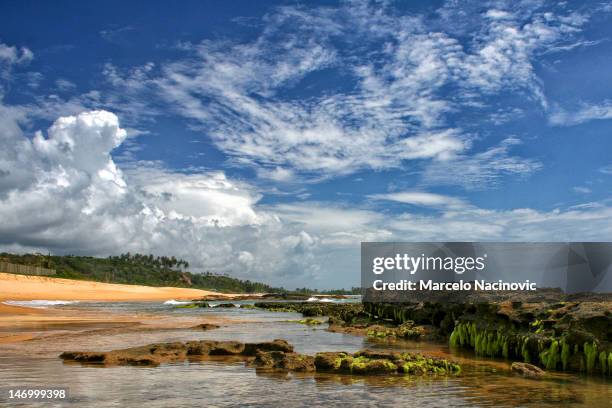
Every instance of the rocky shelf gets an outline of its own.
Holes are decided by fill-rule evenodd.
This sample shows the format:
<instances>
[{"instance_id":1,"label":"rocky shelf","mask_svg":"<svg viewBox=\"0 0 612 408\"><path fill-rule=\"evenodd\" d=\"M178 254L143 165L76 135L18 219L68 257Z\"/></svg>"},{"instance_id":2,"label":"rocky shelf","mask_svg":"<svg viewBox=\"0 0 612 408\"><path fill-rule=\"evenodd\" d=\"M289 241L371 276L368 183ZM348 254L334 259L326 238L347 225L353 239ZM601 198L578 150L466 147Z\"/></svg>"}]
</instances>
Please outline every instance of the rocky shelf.
<instances>
[{"instance_id":1,"label":"rocky shelf","mask_svg":"<svg viewBox=\"0 0 612 408\"><path fill-rule=\"evenodd\" d=\"M299 312L308 317L319 316L329 316L329 331L381 338L441 341L448 341L451 347L472 349L477 355L533 364L548 370L561 370L606 375L612 375L612 298L610 294L580 294L566 295L555 289L546 289L527 294L486 292L461 296L451 293L422 295L422 300L411 302L366 302L362 304L334 303L316 304L300 302L256 302L256 307L272 311Z\"/></svg>"},{"instance_id":2,"label":"rocky shelf","mask_svg":"<svg viewBox=\"0 0 612 408\"><path fill-rule=\"evenodd\" d=\"M233 341L216 341L210 340L153 344L145 346L102 352L80 351L70 351L62 353L59 357L67 362L108 366L119 365L152 366L214 356L237 357L243 359L248 366L265 369L306 372L326 372L357 375L392 374L403 375L447 375L460 373L461 369L458 363L444 359L412 353L382 352L363 350L353 354L342 352L322 352L312 356L295 353L292 345L284 340L278 339L270 342L244 343Z\"/></svg>"}]
</instances>

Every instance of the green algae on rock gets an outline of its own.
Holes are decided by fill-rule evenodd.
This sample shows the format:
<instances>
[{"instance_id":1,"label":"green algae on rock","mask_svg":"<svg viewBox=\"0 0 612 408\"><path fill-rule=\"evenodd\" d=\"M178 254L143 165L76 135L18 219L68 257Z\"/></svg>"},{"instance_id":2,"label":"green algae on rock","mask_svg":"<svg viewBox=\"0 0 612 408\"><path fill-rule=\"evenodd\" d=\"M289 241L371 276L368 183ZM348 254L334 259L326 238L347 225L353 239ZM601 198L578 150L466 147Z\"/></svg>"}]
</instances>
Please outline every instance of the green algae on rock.
<instances>
[{"instance_id":1,"label":"green algae on rock","mask_svg":"<svg viewBox=\"0 0 612 408\"><path fill-rule=\"evenodd\" d=\"M176 305L175 308L183 309L194 308L209 308L210 304L206 302L198 301L196 302L190 303L182 305Z\"/></svg>"},{"instance_id":2,"label":"green algae on rock","mask_svg":"<svg viewBox=\"0 0 612 408\"><path fill-rule=\"evenodd\" d=\"M494 313L465 313L456 324L449 338L449 342L452 347L465 347L474 349L477 355L521 360L526 363L535 364L550 370L580 371L610 375L610 368L608 362L611 346L609 342L611 326L605 327L602 322L612 323L609 310L603 308L599 311L593 310L593 305L574 304L563 302L543 311L542 305L520 305L529 307L529 312L522 315L504 310L507 305L501 304ZM580 314L581 307L587 309L587 313Z\"/></svg>"},{"instance_id":3,"label":"green algae on rock","mask_svg":"<svg viewBox=\"0 0 612 408\"><path fill-rule=\"evenodd\" d=\"M441 375L456 374L461 371L459 364L444 359L424 356L420 354L391 352L376 352L368 350L364 350L353 354L342 352L329 352L317 353L314 361L317 371L325 371L339 373L347 373L360 375L367 374L404 374L419 375L436 374Z\"/></svg>"},{"instance_id":4,"label":"green algae on rock","mask_svg":"<svg viewBox=\"0 0 612 408\"><path fill-rule=\"evenodd\" d=\"M323 321L311 318L307 318L305 319L295 320L291 320L287 321L290 322L302 324L312 326L323 324Z\"/></svg>"}]
</instances>

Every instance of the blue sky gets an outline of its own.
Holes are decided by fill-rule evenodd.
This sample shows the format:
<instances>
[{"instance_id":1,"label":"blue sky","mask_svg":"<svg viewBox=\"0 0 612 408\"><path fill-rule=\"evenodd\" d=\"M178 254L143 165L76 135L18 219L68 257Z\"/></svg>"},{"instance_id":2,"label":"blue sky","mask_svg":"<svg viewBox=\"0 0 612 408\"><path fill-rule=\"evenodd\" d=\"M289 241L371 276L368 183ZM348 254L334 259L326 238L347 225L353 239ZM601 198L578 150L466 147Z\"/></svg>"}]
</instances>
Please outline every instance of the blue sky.
<instances>
[{"instance_id":1,"label":"blue sky","mask_svg":"<svg viewBox=\"0 0 612 408\"><path fill-rule=\"evenodd\" d=\"M598 2L250 2L104 2L64 2L57 4L21 1L0 4L0 216L0 250L109 255L128 250L182 256L197 268L289 286L336 287L358 285L359 241L490 240L610 240L612 230L609 187L612 180L612 28L612 3Z\"/></svg>"}]
</instances>

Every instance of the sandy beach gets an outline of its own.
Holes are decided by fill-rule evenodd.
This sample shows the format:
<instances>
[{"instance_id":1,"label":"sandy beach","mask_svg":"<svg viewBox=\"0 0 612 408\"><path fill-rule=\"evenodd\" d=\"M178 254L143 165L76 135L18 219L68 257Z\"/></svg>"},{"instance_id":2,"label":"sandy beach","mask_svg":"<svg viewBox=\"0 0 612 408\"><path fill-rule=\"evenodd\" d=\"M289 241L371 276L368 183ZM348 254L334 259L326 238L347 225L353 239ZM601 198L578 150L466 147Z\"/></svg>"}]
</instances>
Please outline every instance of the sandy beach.
<instances>
[{"instance_id":1,"label":"sandy beach","mask_svg":"<svg viewBox=\"0 0 612 408\"><path fill-rule=\"evenodd\" d=\"M106 283L14 274L0 273L0 344L18 342L35 338L43 333L47 335L53 333L58 327L63 330L67 328L89 330L103 328L113 325L123 326L126 330L133 329L145 324L149 327L177 326L195 324L189 321L185 322L164 321L144 315L131 315L103 312L91 312L85 313L67 309L25 307L3 303L9 301L27 301L36 300L59 301L147 301L188 300L209 297L220 298L230 300L241 296L234 294L224 294L212 291L185 288L165 287L155 287ZM213 323L211 319L205 321Z\"/></svg>"},{"instance_id":2,"label":"sandy beach","mask_svg":"<svg viewBox=\"0 0 612 408\"><path fill-rule=\"evenodd\" d=\"M111 301L149 301L174 299L179 300L189 300L209 296L233 298L239 296L234 294L224 294L216 292L197 289L169 287L156 287L107 283L35 276L0 273L0 301L11 300L68 300Z\"/></svg>"}]
</instances>

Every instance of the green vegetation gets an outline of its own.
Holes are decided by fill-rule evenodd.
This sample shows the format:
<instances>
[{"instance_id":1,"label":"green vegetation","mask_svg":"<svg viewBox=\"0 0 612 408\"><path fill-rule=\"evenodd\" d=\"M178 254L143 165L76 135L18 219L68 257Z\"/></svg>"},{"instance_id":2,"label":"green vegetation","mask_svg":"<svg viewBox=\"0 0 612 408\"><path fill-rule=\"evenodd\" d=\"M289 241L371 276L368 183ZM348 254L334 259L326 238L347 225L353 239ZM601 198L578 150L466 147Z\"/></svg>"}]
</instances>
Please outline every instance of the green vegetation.
<instances>
[{"instance_id":1,"label":"green vegetation","mask_svg":"<svg viewBox=\"0 0 612 408\"><path fill-rule=\"evenodd\" d=\"M589 373L593 371L597 357L597 346L595 342L594 341L591 345L587 342L585 342L583 348L586 359L586 369Z\"/></svg>"},{"instance_id":2,"label":"green vegetation","mask_svg":"<svg viewBox=\"0 0 612 408\"><path fill-rule=\"evenodd\" d=\"M201 274L188 272L189 263L180 258L126 253L121 255L104 258L71 255L61 256L30 254L21 255L1 253L0 260L12 263L44 267L55 269L57 273L56 277L97 281L102 282L156 286L186 287L213 290L232 293L287 292L281 288L274 288L266 284L233 278L228 276L215 274L208 272Z\"/></svg>"},{"instance_id":3,"label":"green vegetation","mask_svg":"<svg viewBox=\"0 0 612 408\"><path fill-rule=\"evenodd\" d=\"M522 333L516 331L509 327L500 326L493 328L473 321L457 322L448 342L453 347L462 347L473 348L477 355L490 357L521 358L525 362L539 365L549 370L561 369L566 370L570 369L571 360L581 361L580 370L589 373L599 371L603 374L611 373L612 354L600 349L597 342L585 342L582 347L572 346L568 343L566 336L558 338L541 336L542 328L541 322L537 321L530 325L532 332Z\"/></svg>"},{"instance_id":4,"label":"green vegetation","mask_svg":"<svg viewBox=\"0 0 612 408\"><path fill-rule=\"evenodd\" d=\"M111 256L104 258L70 255L60 256L37 254L19 254L0 253L0 261L5 261L11 263L55 269L57 273L56 277L72 279L88 280L111 283L132 284L152 286L161 286L184 287L212 290L229 293L274 293L290 295L304 295L321 294L325 295L346 294L360 294L360 288L320 291L315 289L301 288L292 291L258 282L243 280L209 272L201 273L193 273L188 271L189 265L188 261L172 257L128 253L117 256Z\"/></svg>"}]
</instances>

